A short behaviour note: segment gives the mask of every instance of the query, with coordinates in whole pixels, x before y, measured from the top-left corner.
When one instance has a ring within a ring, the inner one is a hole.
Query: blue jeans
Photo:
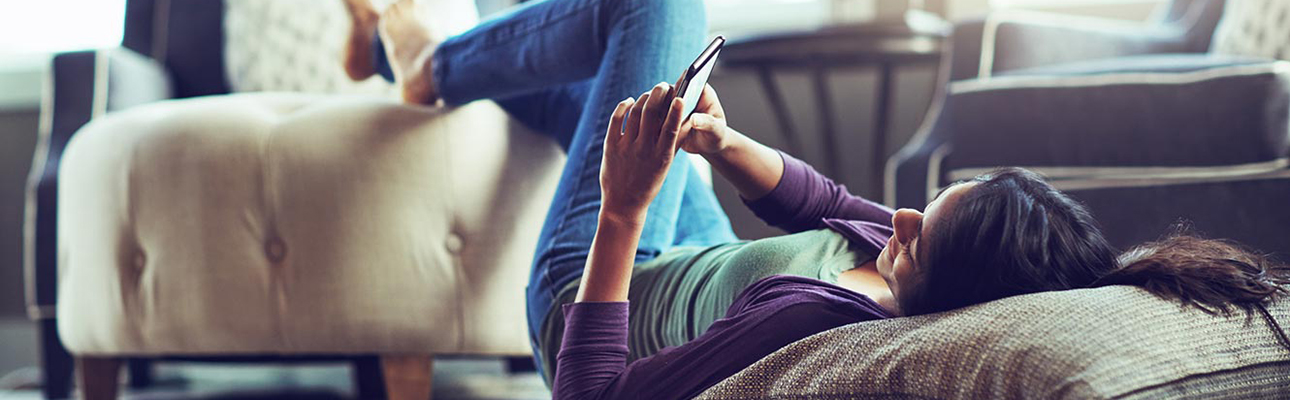
[[[580,278],[596,230],[601,198],[599,176],[604,136],[609,118],[617,102],[642,93],[659,82],[674,82],[705,46],[706,25],[704,6],[701,0],[546,0],[527,3],[442,43],[433,55],[434,78],[441,97],[449,104],[460,104],[479,99],[494,99],[515,118],[532,129],[554,137],[569,155],[541,232],[527,290],[527,314],[530,337],[537,349],[537,336],[559,290]],[[645,226],[636,255],[636,263],[647,261],[676,245],[708,246],[737,240],[716,198],[684,154],[678,154],[659,193],[648,209]],[[392,75],[378,44],[376,60],[380,73],[392,81]]]

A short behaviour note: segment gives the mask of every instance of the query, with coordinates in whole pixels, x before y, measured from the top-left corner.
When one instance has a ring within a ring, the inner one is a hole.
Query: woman
[[[1288,271],[1236,246],[1179,235],[1129,251],[1120,261],[1085,209],[1026,170],[1005,169],[948,187],[921,212],[908,209],[894,211],[853,195],[798,160],[756,142],[728,126],[715,91],[707,86],[692,117],[685,119],[668,83],[661,83],[634,99],[628,94],[679,71],[699,52],[705,30],[701,2],[645,0],[550,0],[533,2],[441,43],[410,15],[411,1],[399,1],[377,19],[364,1],[349,0],[356,28],[346,65],[356,79],[378,72],[400,84],[407,102],[456,104],[491,97],[526,125],[557,138],[570,155],[541,235],[528,290],[529,327],[540,369],[553,378],[556,398],[689,398],[781,347],[812,334],[854,322],[943,311],[1018,294],[1128,283],[1214,311],[1260,306],[1290,281]],[[737,241],[709,188],[702,184],[677,148],[704,156],[738,191],[758,217],[793,234],[755,241]],[[387,56],[363,63],[362,56],[382,47]],[[382,41],[369,42],[378,19]]]

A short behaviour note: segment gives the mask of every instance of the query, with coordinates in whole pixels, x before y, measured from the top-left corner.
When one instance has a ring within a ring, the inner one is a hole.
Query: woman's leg
[[[548,312],[555,310],[555,296],[561,288],[580,278],[595,230],[600,204],[599,171],[606,125],[615,104],[625,98],[638,95],[660,81],[670,81],[701,51],[706,28],[702,3],[698,1],[657,0],[589,1],[563,1],[596,12],[580,16],[585,19],[571,25],[587,25],[573,30],[595,36],[569,37],[564,40],[593,44],[601,60],[595,63],[587,88],[586,99],[569,145],[569,157],[539,239],[536,256],[528,287],[528,315],[531,338],[536,339]],[[678,216],[690,166],[687,159],[678,156],[658,196],[650,206],[637,253],[637,261],[652,259],[674,243]],[[549,14],[536,11],[560,1],[547,1],[534,4],[512,15]],[[517,49],[519,54],[529,54],[549,46],[559,47],[559,42],[538,41],[534,48]],[[570,30],[570,16],[559,20],[554,29],[567,34]],[[445,99],[452,99],[452,88],[445,87]],[[505,21],[493,26],[514,26]]]
[[[535,338],[548,312],[554,310],[556,291],[580,278],[595,230],[600,203],[599,170],[606,124],[616,102],[637,95],[661,81],[672,81],[702,49],[706,26],[703,2],[695,0],[550,0],[531,3],[448,40],[438,47],[431,62],[439,95],[450,105],[482,98],[499,98],[513,115],[558,137],[562,127],[575,120],[567,146],[569,157],[539,239],[536,256],[527,291],[530,334]],[[679,216],[692,168],[686,157],[677,157],[661,190],[649,209],[636,260],[650,260],[676,242]],[[576,112],[564,112],[563,100],[582,98]],[[701,210],[716,202],[690,202]],[[384,71],[392,76],[387,62]]]

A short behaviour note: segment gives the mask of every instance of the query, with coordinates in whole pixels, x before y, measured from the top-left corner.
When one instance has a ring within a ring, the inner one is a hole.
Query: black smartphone
[[[718,35],[712,41],[691,65],[687,69],[676,86],[676,95],[684,100],[684,114],[687,119],[693,113],[711,72],[716,62],[717,57],[726,39],[722,36]]]

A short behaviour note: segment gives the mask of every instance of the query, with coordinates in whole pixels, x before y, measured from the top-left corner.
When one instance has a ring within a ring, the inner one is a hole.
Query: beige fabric
[[[1241,55],[1286,60],[1290,60],[1290,1],[1280,0],[1230,0],[1225,3],[1224,13],[1220,24],[1216,29],[1211,51],[1215,53]]]
[[[229,84],[233,92],[284,91],[314,93],[379,94],[394,95],[393,87],[377,75],[359,83],[351,81],[342,69],[341,59],[345,42],[350,31],[350,22],[341,0],[224,0],[225,8],[224,27],[224,43],[225,67]],[[473,0],[418,0],[423,19],[438,32],[447,35],[460,33],[475,25],[479,19]],[[380,9],[393,0],[373,0],[374,4]]]
[[[564,158],[553,141],[525,132],[508,133],[507,116],[491,102],[478,102],[450,111],[403,106],[381,100],[290,94],[254,94],[169,101],[143,106],[95,120],[75,136],[62,159],[59,185],[59,331],[66,346],[77,354],[330,353],[483,353],[528,354],[523,292],[536,240]]]
[[[1102,398],[1126,396],[1209,397],[1219,394],[1267,397],[1290,392],[1290,350],[1280,345],[1262,316],[1239,313],[1231,317],[1214,317],[1164,301],[1136,288],[1120,286],[1013,297],[945,313],[854,324],[818,334],[786,347],[704,392],[699,399],[752,399],[756,398],[831,399],[888,397],[907,398]],[[1290,300],[1282,299],[1268,309],[1283,326],[1290,326]]]

